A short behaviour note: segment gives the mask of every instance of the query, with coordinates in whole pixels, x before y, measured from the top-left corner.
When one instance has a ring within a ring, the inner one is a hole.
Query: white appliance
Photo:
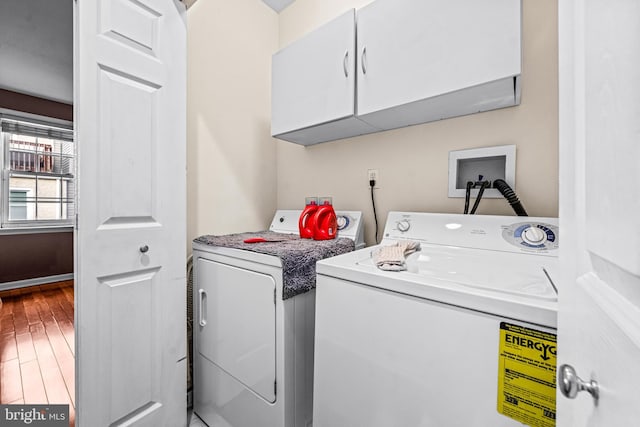
[[[461,215],[389,212],[381,246],[391,245],[400,240],[413,240],[421,242],[421,250],[407,258],[407,271],[391,272],[377,269],[371,255],[379,247],[367,248],[317,262],[314,405],[314,427],[358,426],[487,427],[522,426],[519,422],[497,412],[500,324],[506,322],[549,333],[555,333],[557,307],[555,286],[551,281],[556,271],[558,246],[558,221],[552,218]]]
[[[312,425],[313,347],[315,290],[282,300],[282,264],[278,257],[244,250],[193,243],[194,283],[194,412],[211,427],[306,427]],[[358,247],[364,247],[362,212],[336,212],[339,219],[338,237],[352,238]],[[298,235],[298,220],[301,210],[281,210],[276,212],[269,231]]]

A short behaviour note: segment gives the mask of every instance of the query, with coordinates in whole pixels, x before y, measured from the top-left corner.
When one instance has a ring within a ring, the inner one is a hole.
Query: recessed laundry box
[[[298,238],[298,224],[299,210],[282,210],[276,212],[269,231],[221,236],[203,236],[195,240],[193,246],[194,276],[194,412],[210,426],[239,427],[267,426],[271,427],[308,426],[312,424],[313,352],[315,308],[315,261],[364,246],[361,212],[336,212],[341,226],[336,240],[318,241]],[[250,238],[264,240],[257,243],[243,243]]]

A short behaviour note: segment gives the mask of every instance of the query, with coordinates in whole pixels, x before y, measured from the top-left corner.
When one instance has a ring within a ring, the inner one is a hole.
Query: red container
[[[313,236],[314,240],[326,240],[333,239],[336,237],[338,229],[337,224],[337,218],[334,210],[331,204],[331,199],[326,199],[322,205],[318,207],[314,216],[315,230]]]
[[[306,238],[310,239],[314,237],[315,223],[315,214],[319,206],[317,204],[317,199],[313,198],[308,198],[305,209],[302,212],[299,218],[299,232],[301,238]]]

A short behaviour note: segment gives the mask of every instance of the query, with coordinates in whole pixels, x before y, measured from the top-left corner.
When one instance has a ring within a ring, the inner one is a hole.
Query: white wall
[[[221,234],[266,229],[276,208],[276,142],[270,136],[270,79],[271,55],[278,47],[278,16],[260,0],[200,0],[188,10],[188,136],[188,248],[193,238],[203,234]]]
[[[557,0],[523,0],[523,50],[522,101],[520,106],[343,140],[304,147],[281,141],[277,142],[277,205],[281,208],[302,208],[305,196],[333,196],[335,208],[364,211],[367,244],[373,243],[373,218],[366,169],[378,169],[380,177],[376,197],[380,223],[384,223],[388,210],[397,210],[462,213],[464,198],[448,198],[448,151],[487,146],[513,144],[517,145],[516,192],[530,215],[555,217],[558,213],[558,175]],[[350,8],[361,8],[371,0],[297,0],[280,14],[279,43],[282,47]],[[514,215],[504,199],[483,199],[478,210],[480,214]]]

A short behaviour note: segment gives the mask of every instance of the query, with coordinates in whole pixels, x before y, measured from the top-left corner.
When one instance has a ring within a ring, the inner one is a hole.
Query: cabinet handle
[[[343,68],[345,77],[348,77],[348,59],[349,51],[347,50],[344,55],[343,62]]]
[[[366,61],[366,47],[367,46],[363,47],[361,57],[361,65],[363,74],[366,74],[367,70],[366,65],[365,59]]]
[[[199,289],[199,322],[198,322],[201,327],[205,327],[207,325],[207,321],[204,312],[205,307],[204,306],[204,301],[206,297],[206,291],[203,289]]]

